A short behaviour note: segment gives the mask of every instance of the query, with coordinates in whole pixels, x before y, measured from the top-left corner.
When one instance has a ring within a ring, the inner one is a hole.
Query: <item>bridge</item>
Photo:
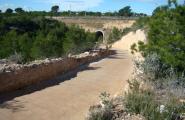
[[[95,32],[97,38],[101,38],[102,36],[103,42],[104,43],[106,43],[108,39],[109,35],[114,27],[119,29],[123,29],[127,27],[129,27],[134,23],[137,18],[133,17],[129,18],[121,17],[93,17],[87,16],[89,17],[52,17],[55,19],[59,21],[61,21],[67,24],[67,25],[76,24],[85,29],[86,31]]]

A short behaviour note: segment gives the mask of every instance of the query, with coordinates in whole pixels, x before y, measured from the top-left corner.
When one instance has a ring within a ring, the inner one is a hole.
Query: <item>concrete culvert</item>
[[[96,31],[96,38],[98,41],[102,41],[102,43],[104,39],[104,35],[103,31]]]

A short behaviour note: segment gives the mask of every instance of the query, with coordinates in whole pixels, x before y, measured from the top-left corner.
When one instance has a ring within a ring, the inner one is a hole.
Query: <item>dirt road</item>
[[[127,81],[130,77],[132,73],[133,67],[132,57],[128,51],[128,48],[124,47],[124,45],[120,47],[117,42],[112,48],[117,50],[117,54],[101,60],[97,62],[92,63],[79,69],[74,71],[73,75],[67,75],[63,77],[60,77],[54,80],[47,81],[47,83],[42,83],[9,94],[5,96],[4,101],[0,106],[0,120],[83,120],[86,115],[90,105],[98,103],[99,99],[99,94],[105,91],[109,92],[113,96],[124,89],[127,83]],[[139,31],[132,35],[136,36],[133,40],[123,38],[119,42],[121,44],[128,40],[133,41],[138,39],[138,34],[143,34],[143,31]],[[139,38],[140,41],[145,38]],[[53,82],[58,83],[53,85]]]

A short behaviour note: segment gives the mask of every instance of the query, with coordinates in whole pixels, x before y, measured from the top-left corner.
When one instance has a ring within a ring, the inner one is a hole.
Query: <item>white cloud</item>
[[[14,9],[15,7],[15,5],[14,4],[10,4],[7,3],[0,5],[0,10],[4,11],[8,8]]]
[[[54,5],[59,5],[62,10],[78,10],[76,11],[81,10],[87,10],[87,9],[99,6],[103,1],[104,0],[37,0],[37,1],[35,0],[35,2],[44,3]]]
[[[9,8],[13,9],[14,10],[16,8],[21,7],[25,10],[29,10],[27,6],[18,6],[14,4],[4,3],[6,4],[1,4],[0,6],[0,10],[2,10],[4,12],[5,11]]]

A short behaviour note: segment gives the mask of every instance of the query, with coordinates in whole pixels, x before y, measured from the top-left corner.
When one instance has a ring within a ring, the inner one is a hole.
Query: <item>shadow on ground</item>
[[[0,105],[0,109],[7,109],[12,111],[13,112],[17,112],[25,110],[24,107],[23,103],[19,101],[15,100],[13,100],[9,102],[5,102],[1,104]]]
[[[83,71],[90,70],[96,70],[100,68],[98,67],[90,67],[89,64],[85,64],[87,65],[83,65],[76,69],[70,72],[68,72],[65,74],[57,77],[53,79],[49,80],[42,81],[36,84],[31,85],[20,89],[12,92],[4,93],[1,95],[0,96],[0,106],[1,108],[1,104],[2,104],[7,101],[14,99],[16,97],[32,93],[36,91],[39,91],[46,88],[58,85],[62,82],[69,80],[71,80],[71,79],[76,77],[78,73]]]

